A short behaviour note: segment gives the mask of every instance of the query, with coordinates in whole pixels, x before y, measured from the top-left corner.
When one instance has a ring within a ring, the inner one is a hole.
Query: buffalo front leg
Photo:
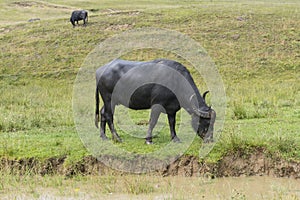
[[[176,113],[172,113],[174,114],[168,114],[168,118],[170,130],[171,136],[172,141],[178,143],[176,142],[180,142],[180,140],[177,136],[175,131],[176,117]]]
[[[146,144],[153,144],[152,139],[152,132],[154,128],[157,123],[159,116],[161,112],[162,107],[159,105],[154,105],[151,109],[150,119],[149,122],[149,126],[146,138]]]

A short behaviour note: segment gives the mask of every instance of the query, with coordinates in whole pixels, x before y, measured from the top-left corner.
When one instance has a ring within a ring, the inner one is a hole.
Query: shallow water
[[[300,199],[300,180],[283,178],[261,177],[239,177],[237,178],[220,178],[206,182],[204,181],[203,185],[199,189],[199,195],[196,195],[196,190],[197,185],[191,184],[191,187],[195,187],[194,193],[191,189],[191,198],[196,199],[198,197],[204,199]]]
[[[300,199],[300,180],[284,178],[262,177],[253,177],[221,178],[209,180],[210,179],[193,178],[173,177],[169,177],[170,181],[174,184],[173,190],[171,193],[162,196],[160,195],[157,196],[153,195],[154,199],[169,199],[167,198],[176,199],[236,199]]]
[[[62,177],[33,177],[17,178],[18,180],[6,178],[6,184],[0,188],[0,199],[153,199],[157,200],[170,199],[254,199],[300,199],[300,180],[284,178],[262,177],[250,177],[222,178],[212,179],[192,177],[170,177],[126,175],[127,176],[107,176],[106,178],[102,176],[93,176],[70,179],[65,179]],[[137,189],[141,185],[145,185],[141,188],[146,192]]]

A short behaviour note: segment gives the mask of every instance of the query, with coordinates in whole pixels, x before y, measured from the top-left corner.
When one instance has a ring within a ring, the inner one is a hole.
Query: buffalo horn
[[[211,119],[211,123],[215,123],[214,122],[216,118],[216,112],[212,109],[211,108],[210,115]]]
[[[195,113],[197,115],[203,118],[210,118],[210,112],[207,112],[199,110],[192,102],[192,100],[196,94],[192,94],[194,95],[191,95],[190,100],[193,110]]]
[[[190,102],[194,112],[195,112],[196,115],[200,116],[200,113],[196,106],[192,103],[192,98],[193,100],[194,96],[196,96],[195,92],[192,96],[191,94],[190,101]]]
[[[207,94],[208,93],[210,92],[208,91],[207,91],[203,93],[203,97],[204,101]]]

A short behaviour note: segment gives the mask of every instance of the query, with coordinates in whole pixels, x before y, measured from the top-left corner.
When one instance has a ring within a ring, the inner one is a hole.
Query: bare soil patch
[[[24,8],[28,7],[43,8],[47,8],[64,9],[69,9],[68,7],[52,4],[42,2],[34,1],[15,1],[17,2],[12,2],[11,5]]]
[[[161,176],[173,176],[196,177],[210,177],[208,178],[223,177],[257,176],[288,177],[299,179],[300,177],[300,162],[288,161],[282,159],[269,157],[262,149],[256,149],[255,151],[247,155],[243,154],[241,150],[233,153],[229,153],[217,163],[208,163],[204,161],[199,161],[198,157],[192,156],[182,156],[170,164],[161,165],[161,169],[151,173]],[[76,175],[97,175],[118,174],[120,175],[128,173],[114,170],[102,163],[92,156],[87,156],[80,161],[72,165],[65,166],[66,157],[58,158],[51,158],[41,161],[33,158],[14,160],[2,158],[0,164],[0,171],[3,171],[15,174],[23,174],[28,173],[32,174],[49,175],[57,174],[69,177]],[[154,163],[160,163],[157,159]]]
[[[135,25],[134,24],[132,25],[133,24],[111,24],[104,30],[109,31],[121,31],[119,30],[123,31],[131,28]]]
[[[122,15],[127,15],[131,16],[138,15],[142,12],[141,11],[135,10],[120,10],[110,9],[106,9],[108,10],[104,10],[103,13],[109,15],[107,16]]]

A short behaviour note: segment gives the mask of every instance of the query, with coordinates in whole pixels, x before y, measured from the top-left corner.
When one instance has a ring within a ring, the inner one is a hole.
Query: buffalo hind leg
[[[111,106],[109,103],[109,106],[105,106],[105,119],[108,124],[110,130],[112,134],[112,137],[114,141],[119,142],[120,142],[121,144],[122,140],[118,134],[117,133],[114,126],[113,120],[113,116],[114,106]]]
[[[171,138],[173,142],[178,143],[180,142],[180,140],[177,136],[175,131],[176,117],[176,113],[172,113],[174,114],[168,114],[169,127],[170,127]]]
[[[104,106],[103,106],[100,111],[100,136],[103,140],[107,140],[108,139],[105,133],[106,128],[106,124],[105,111]]]

